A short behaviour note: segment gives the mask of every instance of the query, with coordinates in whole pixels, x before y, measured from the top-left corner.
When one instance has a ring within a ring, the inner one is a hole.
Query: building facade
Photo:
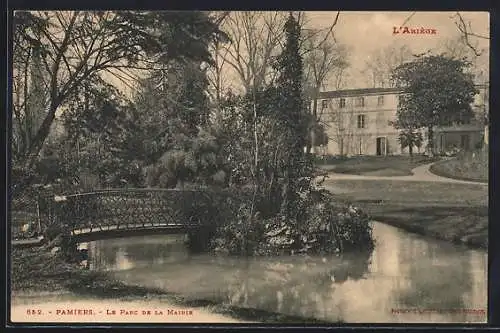
[[[321,92],[318,101],[318,112],[328,138],[328,145],[315,148],[316,153],[327,155],[394,155],[408,153],[408,148],[402,148],[399,142],[399,130],[395,129],[391,122],[395,120],[400,95],[403,91],[398,88],[366,88]],[[455,149],[472,149],[484,140],[485,130],[485,115],[488,111],[488,90],[486,85],[477,87],[480,92],[472,106],[475,113],[475,118],[466,124],[435,128],[434,146],[439,154]],[[424,141],[420,147],[414,147],[413,152],[424,152],[427,143],[425,139],[427,133],[423,132]]]

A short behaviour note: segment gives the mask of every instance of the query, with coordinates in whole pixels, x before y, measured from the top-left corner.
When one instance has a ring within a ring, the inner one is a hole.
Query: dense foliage
[[[238,210],[235,218],[231,219],[219,229],[213,242],[214,250],[232,254],[269,255],[288,253],[338,253],[355,250],[368,251],[374,247],[368,217],[355,208],[335,203],[335,198],[330,194],[317,190],[313,185],[313,172],[311,156],[304,152],[309,122],[307,108],[302,101],[302,65],[297,43],[300,33],[295,19],[291,15],[285,26],[286,43],[276,65],[279,75],[276,85],[267,87],[264,91],[250,93],[241,97],[229,96],[222,108],[226,120],[222,130],[224,141],[224,151],[229,154],[230,175],[231,183],[245,185],[255,190],[251,201]]]
[[[370,250],[374,247],[368,217],[353,207],[338,203],[332,195],[318,190],[314,185],[314,171],[311,154],[305,151],[311,120],[303,95],[302,59],[299,51],[300,27],[294,16],[290,15],[284,27],[285,37],[283,50],[274,63],[277,79],[272,84],[252,88],[241,95],[228,93],[220,98],[217,123],[211,121],[212,109],[206,95],[208,83],[204,66],[211,63],[207,51],[211,38],[213,27],[197,20],[190,14],[180,22],[182,15],[172,14],[162,17],[121,13],[122,17],[138,25],[161,19],[174,33],[183,34],[185,30],[177,31],[175,23],[183,24],[193,29],[180,44],[173,45],[167,34],[152,39],[168,51],[166,55],[160,52],[155,68],[140,80],[134,96],[129,100],[95,73],[90,73],[66,98],[63,119],[65,132],[45,142],[38,174],[41,183],[59,183],[69,192],[84,191],[106,187],[208,188],[229,193],[223,201],[215,195],[210,204],[194,208],[185,218],[203,220],[209,227],[190,235],[192,248],[233,254],[270,255],[285,253],[339,253],[355,250]],[[326,140],[323,129],[318,127],[316,138],[321,141]],[[50,233],[52,239],[57,233],[56,225]]]
[[[474,117],[471,104],[477,91],[474,85],[472,74],[464,72],[471,65],[464,60],[451,58],[442,55],[432,56],[422,56],[413,61],[401,65],[394,70],[392,77],[397,86],[404,88],[405,92],[400,98],[397,114],[397,119],[394,123],[396,128],[412,131],[419,129],[426,129],[428,142],[429,153],[434,154],[433,140],[434,128],[438,126],[449,126],[455,123],[467,122]]]
[[[299,208],[303,210],[300,222],[296,220],[291,220],[280,214],[276,214],[264,219],[260,214],[250,215],[251,209],[246,205],[242,205],[233,219],[219,228],[212,242],[213,249],[217,252],[232,254],[263,255],[296,254],[337,254],[349,252],[370,252],[374,246],[368,216],[353,206],[336,203],[334,196],[327,192],[315,190],[303,195]]]
[[[16,185],[15,190],[21,190],[36,180],[32,175],[36,164],[53,128],[57,114],[71,106],[72,102],[81,102],[79,91],[82,87],[98,88],[104,77],[117,79],[125,85],[135,78],[130,70],[156,71],[158,63],[165,64],[173,61],[212,62],[207,45],[222,35],[216,23],[212,21],[206,13],[198,11],[185,12],[167,11],[156,12],[146,11],[35,11],[29,12],[17,11],[14,16],[13,89],[13,155],[16,171],[13,181]]]

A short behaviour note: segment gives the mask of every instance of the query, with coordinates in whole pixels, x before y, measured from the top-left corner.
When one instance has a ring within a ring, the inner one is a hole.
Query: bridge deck
[[[146,224],[134,224],[112,225],[107,225],[103,226],[99,225],[86,228],[76,229],[72,231],[72,235],[81,235],[94,233],[98,233],[104,231],[114,231],[112,230],[128,231],[148,229],[148,230],[155,229],[180,229],[184,230],[190,227],[189,225],[176,223],[148,223]],[[193,226],[196,227],[196,225]]]

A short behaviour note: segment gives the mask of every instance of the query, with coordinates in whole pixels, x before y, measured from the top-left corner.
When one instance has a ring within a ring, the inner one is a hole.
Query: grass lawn
[[[316,164],[320,169],[339,173],[372,176],[403,176],[412,175],[411,170],[418,166],[436,161],[438,159],[420,155],[414,155],[413,157],[405,156],[359,156],[340,159],[330,159],[323,165],[320,161]]]
[[[459,243],[464,243],[477,248],[487,248],[488,240],[488,194],[487,187],[482,185],[429,182],[416,182],[377,180],[339,180],[327,181],[323,184],[340,198],[339,199],[351,202],[363,209],[375,220],[396,226],[409,231]]]
[[[432,166],[430,170],[433,173],[441,176],[463,180],[467,180],[488,183],[488,151],[484,149],[484,151],[468,152],[461,153],[456,157],[452,159],[439,162]]]

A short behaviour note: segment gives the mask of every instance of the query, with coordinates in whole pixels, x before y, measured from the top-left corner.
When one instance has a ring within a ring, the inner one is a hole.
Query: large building
[[[408,153],[408,148],[402,149],[398,139],[399,131],[392,126],[391,121],[395,120],[400,95],[403,90],[396,88],[367,88],[320,92],[318,104],[318,114],[321,114],[321,120],[328,138],[328,145],[316,148],[318,154],[339,155],[392,155]],[[472,106],[475,113],[475,118],[466,124],[455,125],[447,127],[435,128],[434,143],[437,152],[442,153],[456,149],[472,149],[478,145],[484,140],[485,130],[485,115],[488,111],[488,89],[486,85],[477,86],[479,91]],[[413,152],[423,152],[428,143],[424,141],[421,147],[414,147]]]

